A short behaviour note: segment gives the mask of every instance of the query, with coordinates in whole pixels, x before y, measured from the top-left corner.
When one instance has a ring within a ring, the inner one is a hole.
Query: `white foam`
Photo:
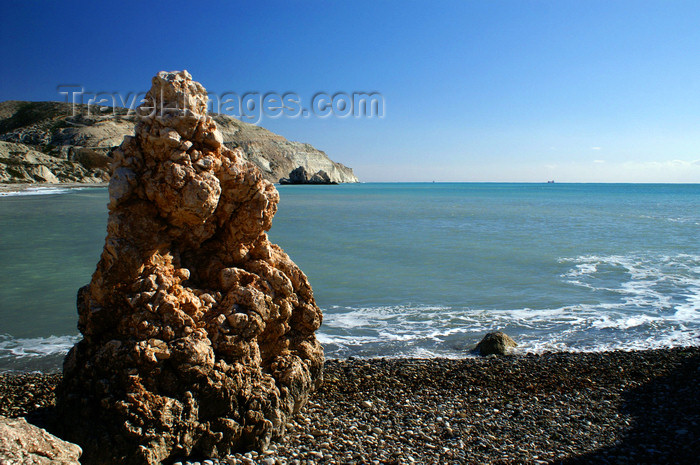
[[[575,277],[588,275],[597,272],[597,263],[580,263],[575,266],[575,269],[571,270],[564,275],[564,277],[571,277],[571,278]]]
[[[684,224],[687,223],[691,223],[698,224],[697,221],[698,218],[694,217],[670,217],[666,219],[671,222]]]
[[[39,195],[59,194],[63,194],[71,192],[77,190],[82,190],[86,188],[80,187],[30,187],[25,189],[14,191],[0,192],[0,197],[26,196]]]
[[[326,345],[329,356],[364,354],[368,356],[396,356],[427,357],[464,356],[466,347],[473,346],[484,333],[496,329],[505,330],[519,341],[518,352],[571,351],[595,351],[647,349],[683,346],[700,346],[700,287],[688,286],[698,280],[691,274],[684,278],[671,280],[675,286],[681,283],[683,292],[672,296],[656,290],[649,291],[643,287],[655,281],[640,281],[618,288],[620,298],[597,303],[578,304],[554,308],[488,309],[455,308],[443,306],[411,306],[353,308],[336,306],[325,311],[324,324],[319,333],[319,341]],[[347,325],[348,320],[359,324]]]
[[[416,348],[407,354],[406,356],[413,358],[421,358],[425,359],[434,358],[444,358],[453,359],[462,358],[461,354],[449,353],[445,353],[434,351],[424,348]]]
[[[66,354],[74,344],[80,340],[80,336],[54,336],[34,338],[15,338],[9,335],[0,335],[0,358],[42,357]]]
[[[700,346],[700,330],[694,329],[680,328],[679,330],[669,331],[639,338],[609,338],[604,341],[588,340],[580,340],[574,343],[563,338],[555,337],[551,339],[530,339],[526,338],[518,341],[520,350],[527,353],[540,353],[548,351],[587,352],[599,352],[617,350],[643,350],[679,347]]]
[[[323,332],[324,331],[319,331],[316,335],[318,341],[322,344],[334,344],[346,346],[355,346],[373,343],[380,342],[379,338],[373,337],[343,336],[333,336]]]
[[[674,316],[677,321],[696,321],[696,322],[700,320],[700,287],[689,289],[689,294],[686,295],[686,302],[676,306],[676,308]]]
[[[624,330],[645,325],[650,325],[656,322],[664,321],[662,318],[648,316],[646,315],[640,315],[642,316],[624,317],[619,317],[617,318],[608,316],[604,316],[597,320],[591,323],[591,327],[598,329],[617,329]]]
[[[591,255],[560,259],[559,263],[573,263],[574,267],[560,276],[569,284],[593,290],[617,293],[625,296],[623,303],[628,306],[668,309],[678,305],[678,295],[683,294],[687,288],[700,286],[700,255],[680,254],[673,256],[664,255],[656,257],[642,256],[633,254],[626,256],[617,255],[603,256]]]

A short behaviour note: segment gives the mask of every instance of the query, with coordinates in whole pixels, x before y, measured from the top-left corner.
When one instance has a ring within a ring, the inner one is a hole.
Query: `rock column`
[[[271,440],[283,434],[286,419],[299,410],[321,377],[324,353],[314,334],[323,319],[306,276],[277,245],[270,243],[267,236],[280,196],[252,164],[243,160],[241,149],[226,149],[213,120],[207,114],[206,90],[186,72],[160,72],[152,81],[133,137],[127,137],[114,153],[113,172],[109,187],[109,215],[104,249],[90,284],[79,290],[77,303],[82,340],[72,348],[64,363],[64,380],[58,391],[57,402],[66,437],[84,447],[84,463],[154,464],[193,454],[218,458],[234,450],[265,448]]]

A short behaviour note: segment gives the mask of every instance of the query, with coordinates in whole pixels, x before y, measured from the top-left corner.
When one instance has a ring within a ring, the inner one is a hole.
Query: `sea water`
[[[317,334],[328,357],[361,356],[464,357],[486,332],[501,329],[517,340],[519,352],[539,352],[551,350],[590,351],[700,345],[700,185],[522,184],[408,184],[400,183],[327,186],[279,186],[281,201],[269,234],[272,241],[280,244],[309,277],[317,303],[323,310],[324,322]],[[56,370],[69,347],[78,340],[75,292],[90,281],[105,238],[107,189],[86,189],[0,197],[0,370]]]

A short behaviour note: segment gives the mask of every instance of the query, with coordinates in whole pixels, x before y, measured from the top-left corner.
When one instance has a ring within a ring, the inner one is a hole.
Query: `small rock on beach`
[[[499,331],[487,333],[474,349],[474,352],[482,356],[495,355],[506,355],[510,353],[511,349],[517,346],[516,342],[509,336],[503,332]]]

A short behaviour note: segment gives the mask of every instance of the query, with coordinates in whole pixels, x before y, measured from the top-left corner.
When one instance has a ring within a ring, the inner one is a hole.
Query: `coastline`
[[[691,464],[700,456],[700,347],[591,353],[551,353],[496,357],[453,359],[335,359],[326,361],[323,385],[311,395],[310,401],[287,427],[287,435],[263,453],[236,454],[212,463],[292,463],[495,463],[504,464],[527,463],[662,463]],[[0,379],[0,415],[23,416],[36,423],[51,424],[54,386],[61,380],[61,374],[1,374]]]
[[[103,183],[0,183],[0,195],[9,193],[22,192],[31,189],[65,189],[88,188],[103,188],[108,187],[109,183],[105,182]]]

